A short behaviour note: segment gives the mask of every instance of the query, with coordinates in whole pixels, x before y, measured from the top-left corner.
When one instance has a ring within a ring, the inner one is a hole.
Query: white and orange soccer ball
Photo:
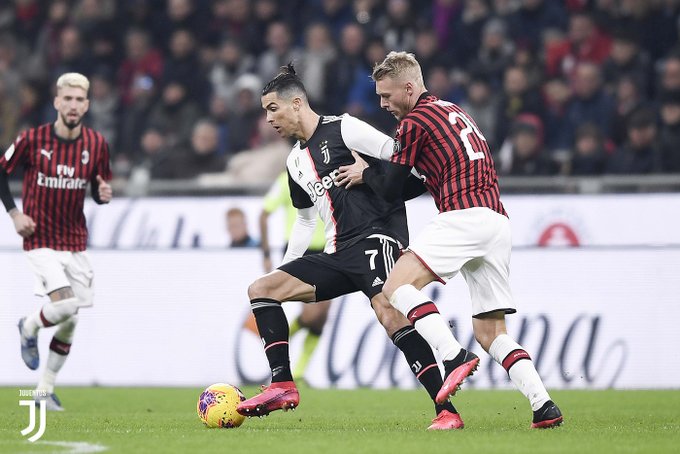
[[[235,411],[239,403],[245,400],[245,396],[238,387],[224,383],[216,383],[206,388],[201,394],[197,404],[197,413],[202,422],[209,428],[235,428],[240,426],[246,418]]]

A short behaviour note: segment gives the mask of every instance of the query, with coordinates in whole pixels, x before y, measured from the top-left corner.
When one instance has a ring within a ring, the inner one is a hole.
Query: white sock
[[[421,292],[411,285],[402,285],[392,295],[390,303],[407,317],[421,336],[436,350],[443,361],[454,359],[463,347],[455,338],[450,328],[437,309],[435,304]]]
[[[511,380],[520,392],[528,398],[533,411],[540,409],[550,398],[550,397],[532,361],[527,353],[516,341],[506,334],[501,334],[492,343],[489,349],[489,353],[497,363],[504,367],[508,373]]]
[[[54,392],[54,387],[57,375],[67,359],[73,339],[75,329],[78,319],[78,315],[74,315],[59,325],[51,343],[46,367],[37,386],[37,390],[43,390],[50,394]]]
[[[61,300],[47,303],[39,310],[28,316],[23,325],[28,336],[35,336],[40,328],[47,326],[58,325],[77,313],[79,307],[77,298],[69,298]]]

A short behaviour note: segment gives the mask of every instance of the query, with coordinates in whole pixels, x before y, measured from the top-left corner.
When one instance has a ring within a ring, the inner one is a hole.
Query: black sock
[[[402,351],[412,371],[416,377],[425,388],[433,401],[437,394],[443,384],[443,380],[431,348],[421,335],[417,332],[413,326],[409,325],[398,330],[393,334],[392,339],[393,343]],[[439,405],[435,404],[436,414],[445,409],[453,413],[458,413],[449,400],[443,404]]]
[[[265,298],[256,298],[251,300],[251,306],[257,325],[260,336],[263,340],[264,348],[272,373],[272,383],[293,380],[290,368],[289,347],[289,326],[280,302],[273,299]]]

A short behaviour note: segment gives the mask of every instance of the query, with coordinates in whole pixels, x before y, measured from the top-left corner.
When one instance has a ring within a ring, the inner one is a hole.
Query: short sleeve
[[[414,122],[407,119],[404,119],[399,126],[396,134],[391,162],[404,165],[414,166],[427,133],[422,128]]]
[[[99,159],[97,165],[97,175],[99,175],[106,181],[112,180],[113,176],[111,171],[110,158],[108,143],[104,140],[100,149],[100,154]]]
[[[309,195],[294,181],[288,172],[288,180],[290,195],[291,200],[294,207],[298,209],[309,208],[314,205]]]
[[[26,162],[29,158],[29,148],[27,132],[22,132],[0,157],[0,165],[5,169],[7,173],[10,173],[20,165]]]

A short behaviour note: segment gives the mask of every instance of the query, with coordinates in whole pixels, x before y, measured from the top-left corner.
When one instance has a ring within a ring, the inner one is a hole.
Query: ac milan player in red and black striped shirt
[[[511,380],[529,400],[533,411],[532,428],[552,427],[561,424],[563,419],[561,412],[551,399],[528,354],[506,331],[505,314],[516,313],[509,285],[509,265],[511,245],[509,221],[500,199],[497,177],[492,157],[486,140],[471,117],[458,106],[428,93],[424,85],[421,68],[414,56],[405,52],[391,52],[382,63],[375,66],[373,74],[381,105],[399,120],[391,164],[386,168],[368,165],[361,157],[355,154],[356,163],[341,168],[336,182],[349,188],[363,181],[387,201],[398,197],[405,180],[413,169],[421,177],[439,209],[439,213],[411,243],[406,253],[400,257],[384,285],[383,292],[388,300],[411,320],[417,330],[440,354],[444,361],[445,379],[436,402],[446,401],[478,366],[479,359],[475,354],[464,349],[455,338],[436,306],[421,290],[424,285],[436,280],[443,283],[460,272],[468,283],[473,309],[473,328],[477,341],[508,373]]]
[[[51,300],[39,310],[19,321],[22,359],[31,370],[39,368],[37,340],[38,329],[57,325],[50,347],[47,364],[37,388],[37,396],[46,400],[48,410],[63,410],[54,392],[55,380],[69,353],[80,307],[92,306],[93,292],[93,272],[86,254],[87,230],[83,209],[87,186],[91,185],[92,198],[99,204],[108,203],[112,197],[112,190],[107,181],[111,179],[108,144],[101,134],[82,125],[82,119],[89,107],[88,93],[90,81],[79,73],[65,73],[58,80],[54,106],[57,112],[57,121],[24,131],[0,158],[0,197],[14,223],[17,233],[24,238],[23,247],[39,284],[39,295],[48,294]],[[24,170],[22,203],[23,212],[16,207],[9,191],[7,175],[20,166]]]

